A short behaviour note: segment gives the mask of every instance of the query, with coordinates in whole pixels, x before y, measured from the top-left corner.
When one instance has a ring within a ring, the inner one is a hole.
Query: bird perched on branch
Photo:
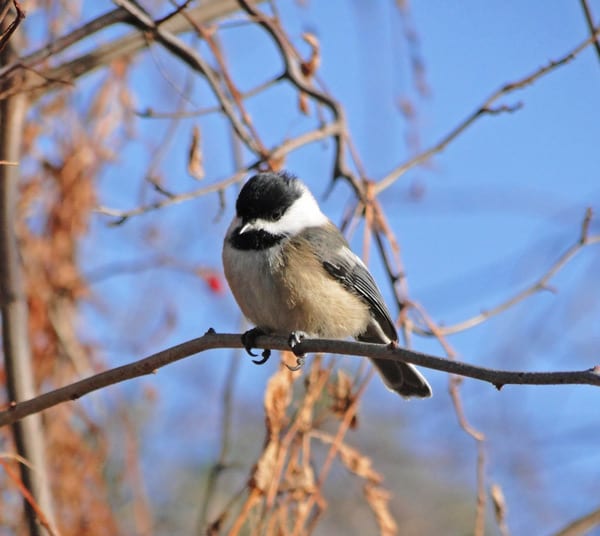
[[[234,296],[244,315],[257,326],[242,337],[246,350],[251,353],[254,339],[261,334],[289,335],[291,349],[304,335],[326,338],[342,338],[353,337],[361,341],[386,344],[398,341],[396,329],[374,279],[361,259],[353,253],[340,231],[321,211],[315,199],[303,182],[288,173],[258,173],[249,179],[241,190],[236,203],[236,214],[226,234],[222,255],[225,275]],[[425,378],[410,364],[384,359],[371,359],[387,387],[404,397],[430,397],[431,389]],[[269,356],[268,349],[263,354],[262,364]]]

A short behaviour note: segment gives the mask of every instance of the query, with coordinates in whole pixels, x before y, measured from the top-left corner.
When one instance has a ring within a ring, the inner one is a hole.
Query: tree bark
[[[2,339],[9,401],[23,401],[35,395],[31,350],[28,333],[28,311],[23,279],[22,268],[15,231],[16,211],[20,173],[19,165],[0,165],[0,308],[2,316]],[[17,453],[28,461],[31,467],[20,464],[22,480],[50,525],[53,526],[51,498],[48,484],[43,429],[40,415],[33,415],[12,425]],[[21,155],[22,134],[27,105],[25,94],[18,94],[0,102],[0,161],[19,162]],[[30,534],[37,536],[44,532],[34,509],[29,502],[25,500],[25,510]],[[4,65],[16,57],[12,46],[18,34],[14,34],[4,50],[0,55],[0,65]]]

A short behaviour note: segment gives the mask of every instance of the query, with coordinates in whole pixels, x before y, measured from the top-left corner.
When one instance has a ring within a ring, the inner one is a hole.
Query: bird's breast
[[[336,338],[355,337],[364,331],[371,320],[369,309],[363,300],[345,289],[340,283],[327,274],[319,260],[313,255],[307,254],[308,248],[298,247],[297,241],[290,241],[262,251],[238,250],[226,244],[223,251],[223,263],[226,277],[236,300],[245,316],[257,326],[269,332],[284,334],[299,330],[314,336]]]
[[[244,315],[257,326],[270,331],[276,331],[280,323],[280,318],[285,309],[285,299],[282,295],[283,289],[278,278],[273,276],[279,272],[278,265],[278,245],[272,248],[260,250],[240,250],[226,244],[223,250],[223,263],[225,275],[234,296]]]

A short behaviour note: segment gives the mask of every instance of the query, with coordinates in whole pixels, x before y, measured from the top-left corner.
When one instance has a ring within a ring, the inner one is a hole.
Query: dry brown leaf
[[[284,478],[284,485],[281,486],[280,491],[286,491],[290,493],[295,501],[300,502],[308,496],[316,492],[317,488],[315,484],[315,476],[313,468],[310,462],[310,442],[306,435],[302,435],[303,441],[295,443],[290,450],[289,460]]]
[[[193,128],[188,154],[188,164],[187,166],[188,172],[194,179],[200,180],[204,178],[205,174],[203,163],[201,132],[199,127],[195,125]]]
[[[286,156],[282,153],[279,157],[270,156],[268,159],[268,169],[276,172],[282,170],[285,166],[286,160]]]
[[[303,432],[308,432],[313,429],[315,416],[315,406],[318,401],[322,399],[324,389],[330,374],[329,370],[321,368],[322,356],[316,355],[305,378],[304,384],[305,386],[305,393],[297,412],[296,417],[296,422],[299,430]]]
[[[372,468],[372,461],[369,457],[364,455],[357,449],[340,441],[337,447],[340,458],[343,464],[353,473],[367,480],[372,484],[380,484],[383,480],[383,476]],[[336,439],[333,435],[320,431],[314,430],[311,434],[312,437],[316,437],[326,444],[333,444]]]
[[[330,385],[329,389],[332,400],[331,409],[334,415],[341,419],[345,417],[346,413],[356,399],[356,395],[352,391],[352,381],[349,375],[342,370],[338,370],[335,384]],[[357,427],[357,418],[355,414],[349,427],[353,429]]]
[[[302,114],[307,115],[309,114],[308,97],[306,93],[304,92],[300,92],[298,98],[298,105],[299,109]]]
[[[300,63],[300,68],[302,73],[307,80],[312,79],[319,67],[321,62],[320,49],[320,45],[318,39],[313,33],[305,32],[302,36],[305,42],[310,46],[311,50],[310,56],[307,60]],[[298,98],[298,106],[301,113],[308,116],[310,110],[309,107],[308,95],[304,92],[300,92]]]
[[[287,422],[286,411],[292,399],[292,385],[293,381],[292,372],[282,366],[277,373],[272,376],[268,383],[265,391],[264,406],[268,433],[271,438],[277,437]]]
[[[304,40],[311,48],[311,55],[309,59],[301,63],[301,68],[303,75],[307,78],[312,78],[319,67],[321,62],[319,41],[315,35],[309,32],[305,32],[302,36]]]
[[[314,471],[310,465],[296,466],[286,472],[285,485],[280,491],[290,491],[295,501],[301,501],[305,496],[310,495],[316,491],[315,478]]]
[[[374,512],[381,536],[395,536],[398,532],[398,528],[396,523],[389,510],[389,501],[391,497],[390,492],[378,486],[367,483],[364,487],[365,498],[373,511]]]
[[[339,452],[342,463],[353,473],[367,480],[372,483],[377,484],[383,481],[382,475],[373,469],[371,458],[362,454],[359,450],[344,443],[341,443],[339,447]]]
[[[495,516],[496,520],[499,525],[503,524],[505,521],[507,508],[503,492],[501,487],[497,484],[492,484],[490,488],[490,494],[494,508]]]
[[[275,470],[278,464],[278,456],[280,448],[280,444],[279,440],[271,440],[267,444],[255,466],[250,481],[249,486],[254,488],[265,494],[271,485],[273,480],[275,477]]]

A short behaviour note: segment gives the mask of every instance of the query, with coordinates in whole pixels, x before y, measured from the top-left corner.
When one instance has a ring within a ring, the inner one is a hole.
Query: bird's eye
[[[283,210],[280,208],[276,209],[272,212],[272,219],[275,221],[280,220],[283,215]]]

